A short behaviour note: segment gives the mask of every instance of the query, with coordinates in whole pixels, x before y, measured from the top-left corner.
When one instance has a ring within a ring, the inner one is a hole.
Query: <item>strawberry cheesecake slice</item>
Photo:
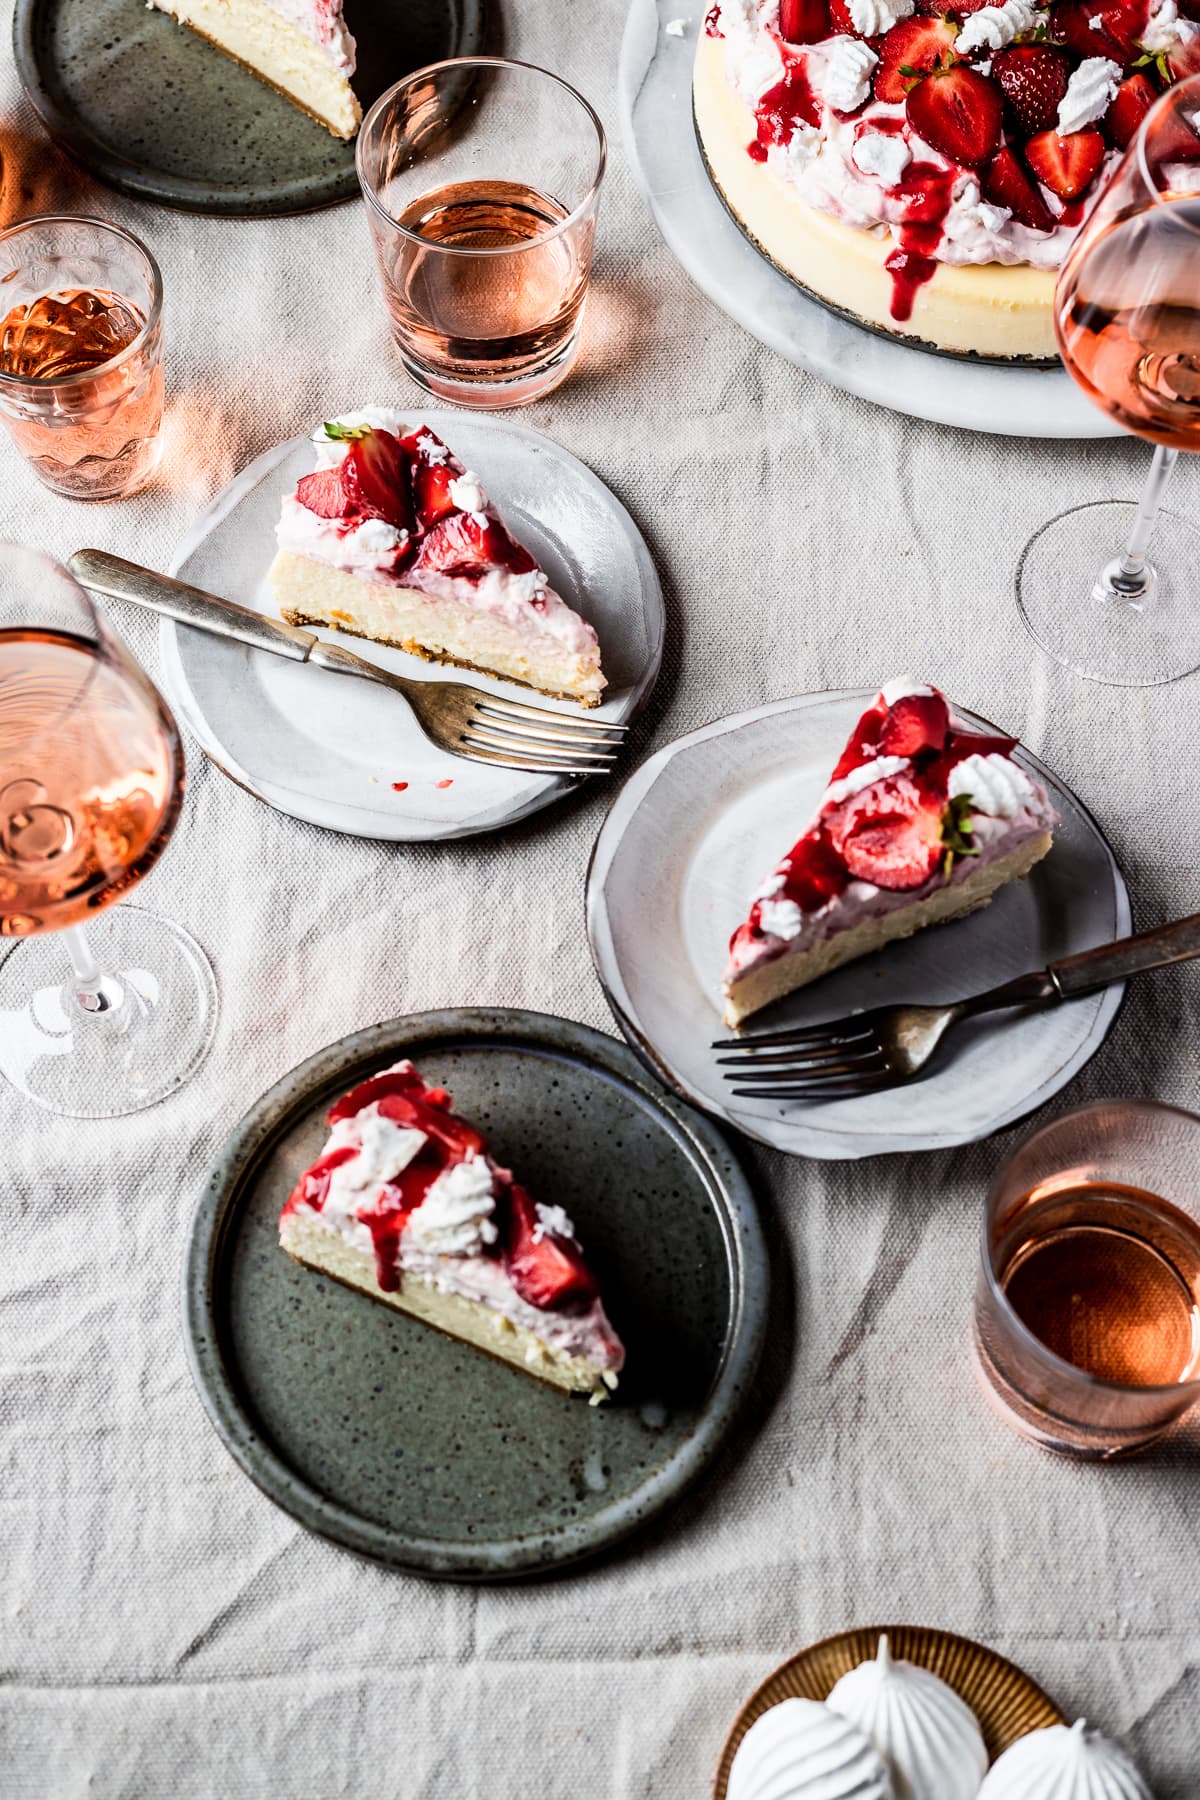
[[[735,1027],[761,1007],[884,945],[987,904],[1000,887],[1027,872],[1050,851],[1057,816],[1041,783],[1013,760],[1016,739],[974,731],[954,718],[940,691],[902,679],[888,684],[861,718],[833,773],[814,820],[755,895],[749,913],[732,937],[724,981],[725,1023]]]
[[[361,108],[349,82],[356,65],[356,45],[344,22],[342,0],[146,0],[147,5],[169,14],[271,86],[341,139],[354,137],[362,120]]]
[[[317,465],[283,501],[270,580],[284,619],[298,625],[326,625],[437,660],[504,677],[590,707],[599,704],[605,684],[596,632],[554,590],[533,556],[511,535],[476,477],[430,430],[386,409],[374,408],[323,424],[314,435]]]
[[[571,1221],[560,1206],[540,1204],[490,1156],[483,1134],[451,1111],[451,1096],[443,1089],[427,1086],[410,1061],[403,1061],[357,1085],[336,1102],[329,1115],[330,1135],[318,1160],[301,1176],[280,1215],[280,1244],[294,1258],[556,1387],[600,1401],[616,1388],[625,1353],[601,1303],[598,1285],[583,1257]]]

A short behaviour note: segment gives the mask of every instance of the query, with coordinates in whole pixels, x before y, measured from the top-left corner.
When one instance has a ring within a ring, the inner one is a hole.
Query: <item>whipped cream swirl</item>
[[[964,56],[977,49],[999,49],[1013,42],[1018,36],[1031,31],[1045,21],[1045,16],[1028,0],[1006,0],[1005,5],[987,5],[970,16],[955,41],[955,49]]]
[[[912,15],[915,9],[915,0],[849,0],[849,14],[856,31],[868,37],[884,35],[899,21]]]
[[[842,112],[851,113],[864,103],[871,90],[871,74],[879,59],[876,53],[866,44],[855,38],[840,36],[835,39],[823,69],[821,92],[828,104]]]
[[[1122,79],[1122,68],[1115,62],[1104,57],[1087,58],[1071,75],[1066,92],[1059,106],[1057,129],[1059,136],[1065,137],[1090,125],[1103,115],[1117,91]]]

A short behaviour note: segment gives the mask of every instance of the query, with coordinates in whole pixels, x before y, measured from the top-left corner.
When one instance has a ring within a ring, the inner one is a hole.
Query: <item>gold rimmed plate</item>
[[[743,1705],[726,1739],[715,1778],[712,1800],[726,1800],[729,1776],[735,1754],[750,1727],[769,1709],[790,1697],[825,1701],[839,1679],[854,1668],[877,1657],[880,1637],[887,1635],[892,1656],[930,1670],[956,1691],[977,1716],[991,1762],[1017,1740],[1032,1731],[1065,1722],[1063,1714],[1046,1693],[1015,1664],[989,1648],[949,1632],[905,1624],[860,1627],[819,1641],[786,1661],[763,1682]]]

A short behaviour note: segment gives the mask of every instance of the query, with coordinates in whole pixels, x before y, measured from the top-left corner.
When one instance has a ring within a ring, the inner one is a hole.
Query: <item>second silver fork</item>
[[[472,761],[533,773],[572,775],[608,773],[628,729],[623,723],[571,715],[500,697],[462,681],[422,681],[389,672],[340,645],[323,642],[316,634],[259,613],[126,560],[95,549],[81,549],[69,559],[69,569],[82,584],[97,593],[138,604],[216,636],[335,673],[352,675],[388,688],[405,699],[424,734],[443,751]]]

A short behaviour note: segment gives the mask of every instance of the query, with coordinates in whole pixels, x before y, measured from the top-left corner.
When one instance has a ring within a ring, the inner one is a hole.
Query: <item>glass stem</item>
[[[61,934],[71,966],[73,994],[76,1006],[84,1012],[95,1016],[120,1014],[125,997],[120,983],[110,976],[103,974],[96,962],[83,927],[76,925],[64,929]]]
[[[1138,507],[1137,514],[1123,553],[1105,572],[1108,586],[1116,596],[1132,603],[1145,598],[1150,584],[1147,560],[1147,551],[1158,512],[1179,455],[1178,449],[1157,445],[1150,470]]]

